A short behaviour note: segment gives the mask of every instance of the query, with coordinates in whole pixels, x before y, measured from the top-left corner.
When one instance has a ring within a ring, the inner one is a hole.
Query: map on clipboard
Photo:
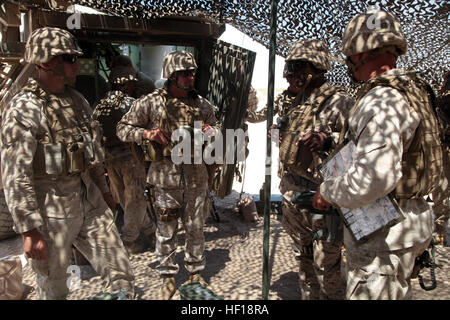
[[[401,211],[394,198],[388,195],[378,199],[370,204],[355,209],[337,208],[343,218],[346,226],[357,241],[366,241],[372,235],[378,231],[392,226],[404,219],[404,215]],[[353,163],[354,159],[355,145],[353,141],[349,140],[338,147],[322,165],[318,169],[324,180],[338,177],[345,173]]]

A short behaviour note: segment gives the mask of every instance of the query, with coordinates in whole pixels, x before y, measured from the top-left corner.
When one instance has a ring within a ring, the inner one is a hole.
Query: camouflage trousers
[[[205,243],[203,227],[207,216],[205,210],[207,195],[207,186],[205,183],[204,187],[187,188],[177,189],[167,189],[156,186],[154,190],[155,200],[155,208],[157,216],[156,247],[156,252],[159,259],[159,264],[156,268],[161,275],[174,275],[178,273],[179,267],[176,261],[178,221],[180,217],[186,234],[185,243],[185,256],[184,261],[186,269],[190,273],[196,273],[201,271],[205,268],[204,243]]]
[[[347,281],[347,289],[346,298],[349,300],[399,300],[412,298],[412,293],[410,279],[413,270],[416,257],[426,250],[430,242],[430,238],[412,247],[392,251],[384,250],[377,250],[364,245],[357,248],[353,247],[346,250],[346,264],[344,270]],[[344,238],[352,237],[345,227]]]
[[[127,156],[113,159],[105,162],[105,166],[110,180],[110,188],[114,198],[120,203],[124,211],[124,224],[122,228],[122,240],[126,242],[134,242],[138,237],[141,230],[146,235],[152,235],[156,229],[156,225],[149,217],[147,213],[147,204],[144,196],[144,192],[146,175],[145,168],[136,161],[131,154]]]
[[[38,295],[40,299],[51,300],[61,300],[66,298],[73,283],[80,279],[80,271],[77,266],[69,266],[73,245],[86,257],[96,271],[101,277],[104,291],[109,292],[124,289],[131,298],[134,294],[134,277],[128,256],[115,225],[112,213],[103,200],[100,191],[95,185],[91,184],[87,189],[85,188],[80,200],[84,211],[71,218],[60,218],[46,217],[43,224],[39,229],[47,244],[48,260],[38,260],[30,259],[31,267],[37,274]]]
[[[280,183],[280,190],[283,194],[283,204],[282,211],[283,215],[282,222],[283,227],[293,241],[293,246],[295,258],[299,261],[299,284],[303,300],[316,300],[320,299],[329,300],[339,300],[344,299],[345,293],[345,282],[341,274],[341,244],[337,244],[326,241],[317,232],[325,227],[325,222],[321,214],[319,219],[307,210],[297,208],[289,201],[293,194],[293,190],[298,191],[302,190],[302,187],[296,186],[283,176]]]

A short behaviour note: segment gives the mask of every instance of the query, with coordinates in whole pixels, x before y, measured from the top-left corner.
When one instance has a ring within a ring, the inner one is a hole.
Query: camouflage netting
[[[321,38],[327,42],[335,59],[331,80],[339,84],[348,84],[349,80],[346,74],[347,67],[342,65],[342,56],[338,50],[341,46],[341,38],[346,25],[354,15],[365,11],[371,6],[375,5],[391,12],[400,20],[408,42],[408,52],[400,60],[400,67],[418,70],[437,88],[441,83],[444,72],[449,69],[449,10],[450,4],[446,1],[415,0],[411,1],[385,0],[381,1],[359,0],[326,1],[308,0],[279,0],[278,4],[277,21],[277,53],[285,58],[290,44],[300,39],[311,38]],[[172,15],[206,17],[230,24],[268,48],[270,39],[270,0],[264,0],[164,0],[127,0],[76,0],[71,2],[83,5],[114,15],[139,18],[152,18]]]
[[[366,11],[369,7],[374,5],[391,12],[400,20],[408,42],[408,51],[400,60],[400,67],[417,70],[423,73],[426,79],[436,88],[442,83],[442,76],[449,67],[449,11],[450,5],[447,1],[413,0],[409,1],[389,0],[376,1],[370,0],[343,0],[339,1],[319,0],[279,0],[277,20],[277,53],[285,58],[290,44],[300,39],[313,38],[325,39],[335,59],[331,81],[340,84],[349,84],[349,79],[346,74],[347,67],[342,65],[342,56],[338,50],[341,46],[341,38],[346,25],[354,15]],[[207,18],[230,24],[268,48],[270,39],[270,0],[123,0],[75,0],[71,3],[87,6],[109,14],[127,17],[142,18],[153,18],[167,16],[191,16]]]

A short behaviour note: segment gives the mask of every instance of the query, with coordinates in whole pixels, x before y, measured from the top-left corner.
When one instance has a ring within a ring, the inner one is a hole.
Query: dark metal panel
[[[226,138],[225,130],[243,128],[245,114],[256,55],[256,53],[221,41],[216,41],[212,46],[211,63],[209,69],[208,89],[206,97],[211,103],[217,107],[216,117],[222,125],[224,141],[224,157],[226,157]],[[214,179],[213,190],[218,197],[224,197],[231,193],[236,164],[228,164],[224,163],[220,168]]]

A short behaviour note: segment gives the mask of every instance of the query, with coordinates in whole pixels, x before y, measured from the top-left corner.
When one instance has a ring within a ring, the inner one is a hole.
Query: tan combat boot
[[[159,299],[162,300],[170,300],[175,293],[176,291],[176,287],[175,278],[172,276],[164,276],[163,279],[163,283],[160,289],[159,294]]]
[[[189,284],[196,282],[198,282],[200,283],[205,287],[209,288],[208,284],[206,282],[201,276],[199,273],[193,273],[189,275],[189,278],[187,282]]]

